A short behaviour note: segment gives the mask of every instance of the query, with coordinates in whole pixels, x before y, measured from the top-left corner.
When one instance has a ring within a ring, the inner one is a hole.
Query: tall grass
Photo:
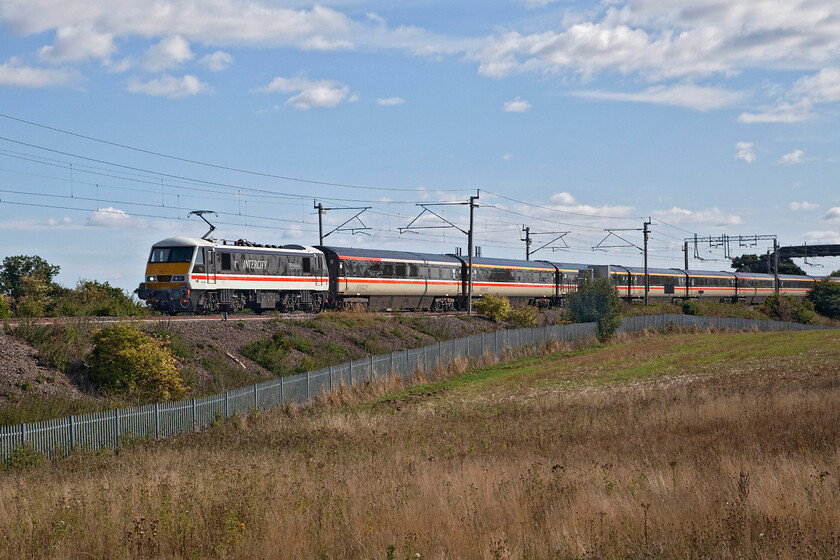
[[[119,454],[76,455],[62,462],[13,470],[0,479],[0,557],[220,558],[480,558],[770,558],[833,557],[839,547],[840,380],[837,374],[840,336],[834,332],[648,336],[642,343],[624,342],[593,351],[574,351],[466,373],[460,378],[397,392],[400,382],[341,390],[317,408],[288,407],[275,413],[252,414],[207,431],[172,440],[123,448]],[[612,375],[611,371],[630,363],[645,367],[643,375]]]

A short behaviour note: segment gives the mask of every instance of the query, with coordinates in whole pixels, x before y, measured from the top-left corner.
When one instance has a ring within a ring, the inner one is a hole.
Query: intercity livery
[[[149,255],[144,284],[138,295],[153,309],[170,314],[232,312],[247,308],[257,313],[271,310],[313,312],[357,306],[375,310],[395,309],[445,311],[467,309],[469,296],[469,262],[466,256],[320,246],[260,245],[242,239],[234,241],[208,238],[170,237],[154,244]],[[472,298],[493,294],[506,297],[513,303],[548,307],[563,306],[567,295],[578,290],[585,278],[609,277],[619,296],[628,301],[639,301],[645,298],[645,269],[634,267],[473,257]],[[820,277],[694,270],[648,268],[648,300],[652,302],[677,302],[688,299],[739,302],[758,304],[776,293],[802,298]]]

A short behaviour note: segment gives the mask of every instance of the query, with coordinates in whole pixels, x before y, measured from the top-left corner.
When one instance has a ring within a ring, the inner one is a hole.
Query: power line
[[[404,192],[415,192],[419,189],[380,187],[330,182],[268,173],[203,162],[162,153],[102,139],[58,128],[0,113],[0,117],[25,124],[103,144],[172,160],[222,170],[269,178],[326,186],[379,191]],[[437,189],[443,192],[463,192],[470,189],[453,189],[449,190]]]

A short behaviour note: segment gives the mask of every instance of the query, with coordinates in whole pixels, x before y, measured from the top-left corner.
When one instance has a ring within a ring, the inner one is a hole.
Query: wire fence
[[[161,438],[202,429],[235,415],[242,415],[254,410],[265,410],[288,403],[306,403],[339,387],[385,380],[398,375],[408,384],[419,372],[430,378],[461,360],[503,359],[523,349],[547,345],[553,341],[577,341],[595,337],[598,331],[595,322],[491,332],[423,347],[374,356],[288,377],[276,379],[220,394],[167,403],[159,403],[67,417],[38,422],[0,427],[0,460],[6,461],[18,447],[26,446],[52,457],[63,456],[75,449],[98,450],[117,447],[128,438]],[[625,317],[618,333],[629,333],[653,329],[690,328],[743,331],[810,330],[822,328],[794,323],[677,315]]]

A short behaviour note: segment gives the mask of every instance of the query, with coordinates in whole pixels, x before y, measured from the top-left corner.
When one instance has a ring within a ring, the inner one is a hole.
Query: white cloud
[[[512,100],[505,102],[502,109],[506,112],[514,112],[523,113],[528,111],[532,106],[528,101],[520,99],[521,98],[517,96]]]
[[[108,59],[115,50],[113,34],[96,30],[90,26],[77,26],[71,25],[59,27],[56,32],[54,45],[44,47],[39,51],[39,55],[42,60],[50,62],[76,62],[85,61],[93,58]]]
[[[812,110],[812,105],[807,102],[790,103],[786,102],[781,102],[776,106],[769,108],[757,113],[753,113],[745,112],[738,116],[738,121],[747,124],[762,123],[791,124],[801,122],[815,118],[816,114]]]
[[[146,53],[144,61],[144,68],[151,72],[157,73],[162,71],[180,67],[185,62],[195,57],[190,47],[190,43],[181,36],[174,36],[162,39],[159,43],[149,48]]]
[[[729,226],[743,224],[743,219],[738,215],[725,212],[716,207],[702,210],[689,210],[674,206],[670,209],[656,212],[653,214],[659,218],[665,217],[665,221],[673,223],[688,224],[700,224],[712,226]]]
[[[42,68],[27,66],[18,58],[11,58],[9,61],[0,65],[0,86],[9,86],[31,88],[66,86],[76,86],[84,80],[77,71],[68,69]]]
[[[144,82],[137,79],[130,80],[128,84],[128,91],[132,93],[142,93],[153,96],[165,97],[173,99],[178,99],[211,92],[212,88],[208,85],[202,82],[195,75],[186,75],[180,78],[164,75],[157,78]]]
[[[738,142],[735,146],[738,151],[735,156],[735,159],[743,160],[747,163],[751,163],[755,162],[757,158],[754,149],[754,143],[750,142]]]
[[[111,207],[95,210],[86,220],[86,225],[93,227],[110,227],[114,228],[125,227],[129,225],[137,225],[132,223],[132,218],[125,211]]]
[[[505,154],[501,156],[504,161],[510,161],[512,160],[514,156],[511,154]]]
[[[840,221],[840,207],[834,207],[829,209],[827,213],[820,220],[829,221]]]
[[[819,204],[812,203],[806,202],[794,202],[789,203],[789,209],[793,211],[810,211],[815,210],[819,208]]]
[[[670,86],[653,86],[641,92],[632,93],[599,91],[580,91],[572,94],[577,97],[601,100],[635,102],[657,104],[689,108],[701,111],[706,111],[718,109],[737,103],[744,98],[744,94],[740,92],[735,92],[720,88],[696,86],[691,84]]]
[[[349,103],[359,99],[356,95],[348,99],[349,87],[338,82],[329,80],[311,81],[305,78],[294,78],[276,77],[266,86],[255,91],[265,93],[279,92],[284,93],[298,93],[288,99],[285,104],[300,109],[307,109],[315,107],[333,108],[346,99]]]
[[[653,81],[690,77],[699,78],[714,75],[731,76],[749,68],[820,68],[826,63],[828,53],[836,52],[840,46],[840,21],[836,7],[811,0],[759,0],[752,2],[725,2],[721,0],[612,0],[602,3],[602,8],[578,13],[568,12],[562,28],[525,34],[503,30],[469,53],[469,58],[479,63],[479,72],[492,77],[501,77],[523,72],[569,72],[585,77],[601,72],[616,72],[627,75],[639,74]]]
[[[381,98],[377,99],[377,104],[384,106],[392,106],[404,104],[405,100],[399,97],[391,97],[389,98]]]
[[[821,231],[813,231],[807,232],[803,235],[803,239],[808,242],[821,243],[840,243],[840,233],[835,231],[825,230]]]
[[[351,50],[354,46],[352,42],[341,39],[329,39],[319,35],[315,35],[300,42],[299,45],[303,50],[326,51],[345,50]]]
[[[570,193],[566,192],[560,192],[552,195],[550,199],[551,203],[556,204],[568,206],[576,203],[575,199]]]
[[[197,41],[210,45],[230,44],[260,46],[283,46],[298,45],[311,41],[317,42],[319,37],[325,41],[341,44],[356,25],[347,16],[333,9],[316,5],[310,9],[292,9],[274,6],[270,3],[251,0],[213,0],[205,2],[177,2],[166,0],[68,0],[4,0],[0,9],[0,17],[9,31],[21,35],[30,35],[65,29],[79,29],[110,36],[152,38],[156,37],[179,36],[190,42]]]
[[[213,72],[220,72],[228,69],[234,63],[234,57],[228,53],[220,50],[213,53],[202,58],[199,63]]]
[[[779,163],[785,165],[793,165],[803,163],[804,159],[804,151],[799,149],[798,149],[791,152],[780,157]]]

